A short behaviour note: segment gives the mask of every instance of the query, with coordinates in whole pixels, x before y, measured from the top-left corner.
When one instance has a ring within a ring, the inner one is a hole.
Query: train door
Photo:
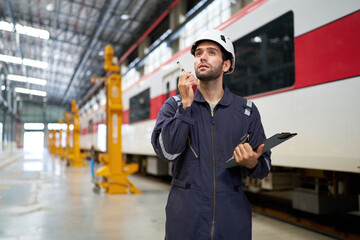
[[[180,73],[178,69],[175,70],[164,76],[162,84],[162,88],[164,93],[165,93],[165,100],[172,96],[176,95],[177,93],[177,85]]]

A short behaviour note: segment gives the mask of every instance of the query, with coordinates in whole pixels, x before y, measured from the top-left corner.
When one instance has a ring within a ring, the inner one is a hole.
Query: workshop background
[[[298,133],[295,137],[272,149],[272,167],[269,176],[262,180],[243,177],[243,188],[252,206],[253,239],[263,240],[282,239],[360,239],[360,187],[360,94],[360,3],[356,0],[328,0],[306,1],[283,0],[23,0],[0,0],[0,240],[39,239],[117,239],[127,240],[148,239],[165,239],[165,208],[171,184],[171,163],[160,160],[151,146],[150,137],[159,111],[165,100],[179,93],[177,87],[180,71],[178,61],[185,70],[194,72],[190,47],[197,36],[207,29],[221,29],[233,42],[236,56],[234,73],[224,77],[224,85],[234,93],[253,101],[259,109],[267,137],[282,132]]]

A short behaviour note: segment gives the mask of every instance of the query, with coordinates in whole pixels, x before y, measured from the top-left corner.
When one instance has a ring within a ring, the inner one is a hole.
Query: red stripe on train
[[[300,88],[333,81],[352,77],[360,75],[360,53],[359,49],[360,37],[360,11],[354,13],[306,34],[300,36],[295,39],[295,76],[296,74],[295,88]]]
[[[163,104],[166,100],[167,98],[166,94],[164,94],[150,100],[150,119],[157,119],[158,113]],[[177,94],[176,90],[172,90],[174,91],[170,91],[169,96],[169,97],[174,96]]]
[[[81,131],[81,135],[86,135],[88,133],[88,129],[86,128],[82,128]]]
[[[123,114],[122,123],[125,124],[129,124],[129,109],[125,110],[124,110],[122,114]]]
[[[156,119],[159,111],[162,105],[166,100],[166,94],[162,94],[164,95],[161,95],[151,99],[150,102],[150,119]]]

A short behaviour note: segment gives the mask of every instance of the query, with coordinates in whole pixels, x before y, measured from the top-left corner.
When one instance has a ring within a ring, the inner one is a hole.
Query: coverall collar
[[[233,99],[233,95],[229,90],[228,88],[223,85],[224,93],[224,94],[221,99],[217,104],[217,105],[228,106],[232,103]],[[206,101],[199,90],[197,88],[194,97],[194,101],[204,103],[202,102],[206,102]]]

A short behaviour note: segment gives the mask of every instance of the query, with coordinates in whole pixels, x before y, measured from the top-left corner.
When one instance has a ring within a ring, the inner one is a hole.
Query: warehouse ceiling
[[[69,106],[72,99],[80,100],[92,86],[90,80],[92,76],[104,76],[103,65],[103,50],[108,43],[114,47],[115,55],[121,58],[170,5],[179,1],[169,0],[10,0],[0,0],[0,65],[5,71],[8,81],[20,91],[26,91],[20,95],[24,101],[45,101],[50,104]],[[33,33],[33,29],[27,27],[45,30],[49,32]],[[41,97],[36,95],[39,91],[45,91],[47,95]],[[26,94],[28,90],[22,89],[32,89],[31,94]]]

